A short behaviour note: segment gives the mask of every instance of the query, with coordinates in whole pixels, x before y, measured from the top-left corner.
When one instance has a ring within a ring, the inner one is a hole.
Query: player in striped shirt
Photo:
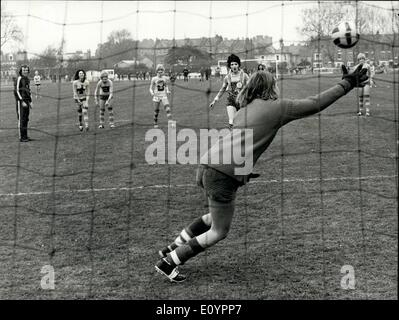
[[[76,71],[74,79],[72,86],[73,86],[73,97],[77,106],[77,110],[79,119],[79,130],[83,132],[82,113],[86,132],[89,130],[88,113],[88,105],[90,93],[89,83],[86,78],[86,74],[84,70],[80,69]]]
[[[236,98],[240,108],[235,118],[234,129],[224,136],[201,157],[200,166],[197,172],[197,184],[205,190],[208,198],[210,212],[194,220],[189,226],[184,229],[173,243],[158,252],[162,258],[155,265],[156,270],[174,282],[182,282],[187,278],[179,273],[177,266],[183,264],[201,252],[226,238],[231,225],[235,209],[235,197],[238,188],[248,183],[251,178],[259,176],[251,173],[256,162],[272,142],[280,128],[294,120],[300,119],[320,112],[332,104],[355,87],[362,87],[367,79],[366,70],[359,66],[353,73],[349,74],[343,65],[343,78],[337,84],[317,95],[302,99],[280,99],[276,87],[276,82],[272,74],[266,71],[259,71],[253,74],[244,88]],[[245,147],[245,157],[238,162],[231,158],[213,163],[209,159],[223,159],[226,154],[231,155],[231,150],[238,150],[242,151]],[[241,131],[236,129],[249,129],[252,139],[252,143],[246,143],[247,137]]]
[[[35,74],[33,78],[34,83],[36,87],[36,98],[37,100],[40,92],[41,82],[41,76],[40,76],[38,71],[36,69]]]
[[[153,98],[152,98],[154,109],[154,128],[158,128],[158,117],[160,110],[160,103],[162,102],[165,111],[170,125],[174,125],[172,118],[171,110],[168,98],[168,94],[170,93],[168,86],[169,79],[164,74],[165,69],[163,65],[159,64],[156,69],[157,75],[151,79],[150,87],[149,91]]]
[[[232,53],[227,60],[227,65],[230,70],[224,79],[222,87],[214,99],[211,103],[209,107],[211,109],[213,108],[215,103],[222,97],[225,91],[228,93],[227,104],[226,108],[229,120],[229,128],[232,129],[235,115],[239,108],[238,104],[236,102],[236,98],[238,94],[242,88],[247,82],[249,78],[247,74],[242,70],[240,69],[241,63],[240,58]]]
[[[99,128],[104,128],[105,116],[105,108],[109,109],[108,110],[109,120],[110,129],[115,127],[114,121],[113,104],[113,82],[108,79],[108,73],[104,71],[101,73],[99,82],[97,84],[94,95],[95,101],[96,106],[100,106],[100,123]]]

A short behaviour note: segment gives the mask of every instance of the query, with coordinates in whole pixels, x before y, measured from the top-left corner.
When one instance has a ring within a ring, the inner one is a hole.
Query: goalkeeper
[[[214,159],[215,155],[222,159],[225,152],[232,152],[238,143],[250,150],[245,152],[245,160],[254,164],[260,156],[268,147],[281,127],[294,120],[300,119],[317,113],[323,110],[356,87],[363,87],[368,78],[367,71],[360,66],[353,72],[349,74],[347,70],[343,65],[343,78],[337,84],[317,95],[302,99],[279,99],[276,83],[272,74],[266,71],[258,71],[251,76],[247,84],[240,92],[237,99],[240,109],[237,113],[234,120],[234,129],[252,129],[253,137],[253,145],[247,146],[240,132],[229,134],[221,138],[201,159],[201,164],[197,172],[197,184],[206,190],[209,204],[210,212],[198,218],[182,231],[173,243],[159,251],[161,258],[155,266],[156,270],[167,277],[173,282],[179,282],[184,281],[186,277],[179,273],[177,266],[184,263],[191,258],[225,238],[229,231],[235,208],[234,202],[237,189],[247,183],[250,178],[258,176],[251,173],[252,168],[243,175],[237,175],[238,170],[244,166],[230,161],[229,163],[209,164],[208,159]]]

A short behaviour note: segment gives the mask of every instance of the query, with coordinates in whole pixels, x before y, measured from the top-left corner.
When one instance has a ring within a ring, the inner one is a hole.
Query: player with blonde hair
[[[360,65],[365,69],[367,70],[367,73],[368,79],[365,84],[364,87],[358,89],[358,93],[359,97],[358,102],[358,116],[365,114],[365,116],[370,116],[370,109],[371,105],[370,98],[371,85],[373,84],[373,75],[371,65],[367,62],[366,57],[364,53],[359,53],[357,57],[358,63],[358,64],[355,68]],[[364,114],[364,110],[365,108],[365,112]]]
[[[100,80],[98,82],[94,93],[94,97],[96,106],[99,106],[100,110],[100,121],[99,128],[104,128],[105,116],[105,107],[108,111],[109,123],[110,129],[115,127],[114,121],[113,102],[113,83],[108,77],[108,73],[105,71],[103,71],[100,76]]]
[[[40,92],[41,82],[41,76],[40,76],[38,71],[36,69],[35,74],[33,78],[33,81],[36,87],[36,94],[35,96],[37,100]]]
[[[152,77],[149,90],[152,97],[153,104],[154,108],[154,128],[158,128],[158,118],[160,110],[160,103],[162,102],[165,111],[168,119],[169,124],[173,125],[171,110],[168,98],[168,94],[170,94],[168,84],[169,80],[167,76],[164,75],[165,68],[162,64],[158,64],[156,68],[156,76]]]

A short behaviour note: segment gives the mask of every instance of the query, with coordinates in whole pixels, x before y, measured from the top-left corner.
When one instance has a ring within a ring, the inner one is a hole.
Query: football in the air
[[[338,26],[334,28],[331,35],[332,35],[333,43],[340,48],[347,49],[351,48],[357,44],[359,40],[360,36],[357,32],[354,24],[349,22],[341,22]]]

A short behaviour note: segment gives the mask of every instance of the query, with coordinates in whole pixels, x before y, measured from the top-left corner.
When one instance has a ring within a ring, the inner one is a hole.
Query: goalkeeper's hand
[[[364,87],[365,85],[364,81],[368,80],[367,72],[367,68],[362,68],[362,65],[359,65],[353,72],[349,73],[348,72],[347,68],[343,65],[342,64],[342,69],[343,75],[342,79],[348,81],[351,86],[350,90],[355,87]]]

